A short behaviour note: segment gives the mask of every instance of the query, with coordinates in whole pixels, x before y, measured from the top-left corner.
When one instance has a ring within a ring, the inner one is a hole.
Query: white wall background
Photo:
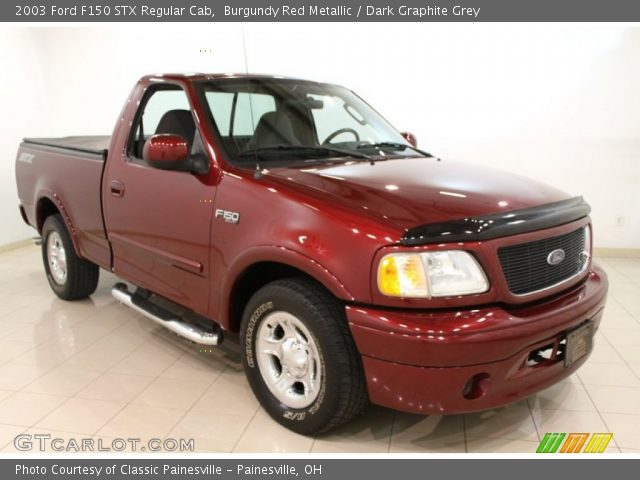
[[[351,87],[390,120],[398,129],[415,132],[422,147],[446,158],[494,166],[533,177],[585,197],[593,207],[596,247],[640,248],[640,29],[606,25],[492,24],[383,24],[167,25],[124,25],[65,28],[0,28],[0,60],[4,73],[0,78],[3,111],[0,120],[0,246],[34,234],[19,219],[13,169],[16,148],[22,136],[51,136],[110,133],[122,104],[137,78],[143,74],[174,71],[243,72],[245,68],[241,34],[244,28],[250,72],[273,73],[338,83]]]

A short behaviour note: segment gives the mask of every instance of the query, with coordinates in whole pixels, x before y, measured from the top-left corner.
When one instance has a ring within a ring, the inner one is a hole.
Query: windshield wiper
[[[357,149],[383,149],[402,150],[409,149],[414,151],[426,157],[434,157],[434,155],[422,150],[407,144],[396,142],[380,142],[376,143],[366,143],[358,145]]]
[[[268,153],[286,152],[303,154],[305,153],[312,153],[323,154],[334,153],[349,157],[369,160],[371,157],[366,154],[349,150],[329,146],[313,145],[273,145],[246,150],[238,154],[243,157]]]

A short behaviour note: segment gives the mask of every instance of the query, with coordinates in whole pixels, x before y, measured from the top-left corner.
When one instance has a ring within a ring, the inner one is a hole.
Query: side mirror
[[[167,170],[184,171],[203,174],[208,172],[208,161],[204,155],[190,155],[188,143],[185,138],[178,135],[170,134],[157,134],[149,138],[145,143],[143,150],[143,160],[151,166],[155,168]]]
[[[417,139],[415,135],[409,132],[401,132],[401,134],[406,141],[412,146],[417,148]]]

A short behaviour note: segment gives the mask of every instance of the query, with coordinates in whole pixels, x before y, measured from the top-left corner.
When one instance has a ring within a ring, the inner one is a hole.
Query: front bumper
[[[587,360],[588,354],[566,368],[559,348],[568,332],[590,320],[596,331],[600,323],[608,286],[606,273],[594,264],[584,282],[561,295],[532,305],[514,307],[490,306],[477,309],[417,311],[384,310],[365,307],[347,306],[347,316],[351,331],[362,357],[371,402],[395,409],[410,412],[436,414],[462,413],[489,409],[518,401],[556,383],[576,371]],[[532,364],[532,353],[546,350],[551,345],[551,358]]]

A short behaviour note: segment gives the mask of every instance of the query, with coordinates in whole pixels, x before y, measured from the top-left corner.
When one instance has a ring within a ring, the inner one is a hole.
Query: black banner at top
[[[286,1],[264,0],[97,0],[11,0],[0,2],[0,22],[7,22],[558,22],[640,22],[640,2],[632,0],[402,0],[294,0]]]

